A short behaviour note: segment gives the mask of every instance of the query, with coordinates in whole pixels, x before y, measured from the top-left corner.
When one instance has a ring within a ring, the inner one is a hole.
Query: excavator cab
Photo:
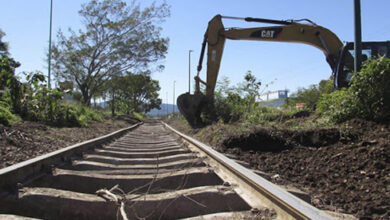
[[[340,52],[340,57],[338,61],[337,68],[334,79],[334,84],[336,88],[348,87],[351,83],[352,77],[354,71],[353,67],[354,57],[355,59],[354,52],[354,42],[347,42],[344,46]],[[366,60],[375,56],[385,56],[390,58],[390,41],[378,41],[374,42],[362,42],[362,66]]]

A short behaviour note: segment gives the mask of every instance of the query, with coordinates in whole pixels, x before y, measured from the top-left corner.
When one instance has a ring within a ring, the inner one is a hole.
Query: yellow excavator
[[[321,50],[325,54],[326,60],[332,69],[335,87],[340,88],[348,86],[352,76],[354,64],[353,47],[353,42],[343,44],[337,36],[331,31],[314,23],[308,19],[294,20],[276,20],[248,17],[244,18],[216,15],[213,19],[209,21],[208,27],[204,36],[199,62],[197,69],[198,72],[195,78],[195,90],[194,94],[187,93],[180,95],[177,99],[178,107],[181,113],[193,128],[202,127],[203,123],[200,116],[203,111],[208,111],[205,107],[207,103],[212,102],[225,42],[226,39],[235,40],[245,40],[301,43],[311,45]],[[390,53],[390,41],[385,41],[381,42],[362,42],[363,57],[370,57],[377,54],[389,57]],[[275,24],[278,26],[271,26],[251,28],[225,28],[221,19],[236,19],[243,20],[247,22],[257,22],[271,24]],[[200,79],[199,74],[202,68],[202,63],[207,44],[207,81]],[[200,91],[200,82],[206,86],[205,95]]]

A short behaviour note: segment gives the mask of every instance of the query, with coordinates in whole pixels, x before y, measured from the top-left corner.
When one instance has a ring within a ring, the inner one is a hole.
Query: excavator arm
[[[304,24],[293,21],[282,21],[265,19],[251,18],[246,18],[224,17],[220,15],[216,15],[209,23],[205,34],[198,66],[198,73],[195,79],[195,94],[192,95],[188,93],[180,95],[177,101],[179,109],[192,127],[199,127],[203,125],[200,118],[200,114],[205,105],[212,100],[216,84],[224,47],[226,39],[235,40],[244,40],[301,43],[313,46],[321,50],[325,55],[326,59],[334,73],[336,72],[340,54],[343,44],[335,34],[326,28],[319,26],[308,20],[310,24]],[[226,29],[222,22],[222,18],[227,18],[240,19],[251,22],[258,22],[276,24],[278,26],[272,26],[253,28],[234,28]],[[202,64],[206,46],[207,44],[207,77],[206,82],[199,78],[199,74],[202,68]],[[350,54],[345,60],[345,65],[353,67],[353,59]],[[207,87],[204,95],[200,90],[200,82]]]
[[[237,28],[225,29],[222,22],[222,16],[217,14],[209,23],[207,31],[205,35],[205,39],[207,43],[207,72],[206,91],[206,95],[212,95],[214,91],[222,57],[225,41],[226,39],[235,40],[265,41],[276,42],[284,42],[301,43],[313,46],[321,50],[325,55],[326,59],[330,66],[333,72],[336,72],[337,64],[339,57],[340,51],[343,46],[343,44],[335,34],[326,28],[313,24],[303,24],[292,21],[279,21],[264,19],[260,19],[261,22],[270,22],[280,24],[279,26],[274,26],[254,28]],[[258,19],[246,18],[246,20],[253,21]],[[200,78],[196,78],[196,83],[200,82]],[[202,67],[198,68],[198,73],[201,69]],[[353,66],[353,62],[349,64]]]

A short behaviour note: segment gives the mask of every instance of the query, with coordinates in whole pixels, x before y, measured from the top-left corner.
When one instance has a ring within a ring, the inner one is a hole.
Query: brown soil
[[[362,219],[390,219],[390,132],[389,125],[378,124],[358,119],[354,119],[344,124],[339,128],[321,129],[308,129],[297,131],[272,127],[254,127],[239,129],[233,125],[228,126],[219,124],[213,125],[200,130],[191,130],[186,125],[173,121],[169,122],[193,135],[203,141],[215,146],[219,151],[230,154],[235,154],[241,160],[248,162],[252,167],[277,178],[270,178],[275,183],[285,185],[292,185],[310,194],[312,199],[312,204],[318,208],[352,214]]]
[[[89,123],[88,127],[83,128],[75,127],[70,128],[68,127],[61,128],[53,127],[39,123],[26,121],[15,124],[9,127],[6,127],[0,124],[0,168],[3,168],[56,150],[90,139],[110,133],[135,123],[135,120],[127,119],[116,119],[112,120],[107,120],[103,122],[93,122]]]

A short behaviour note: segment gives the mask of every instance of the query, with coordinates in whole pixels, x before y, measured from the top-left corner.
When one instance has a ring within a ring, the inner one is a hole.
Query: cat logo
[[[255,31],[251,33],[250,37],[259,38],[266,38],[273,39],[278,38],[281,32],[282,32],[282,28],[270,28],[266,29]]]
[[[261,32],[261,37],[266,38],[273,38],[275,31],[271,30],[264,30],[262,31]]]

